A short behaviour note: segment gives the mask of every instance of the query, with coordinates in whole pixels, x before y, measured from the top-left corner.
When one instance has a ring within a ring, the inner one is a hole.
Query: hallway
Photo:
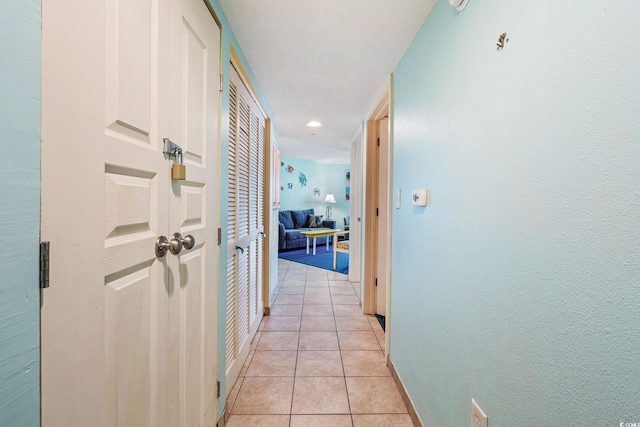
[[[384,333],[375,317],[363,315],[358,304],[357,291],[345,275],[279,259],[279,282],[270,316],[264,318],[251,346],[251,351],[237,381],[228,398],[227,407],[231,414],[227,426],[302,427],[326,426],[341,427],[387,426],[400,427],[414,426],[392,376],[384,362]]]

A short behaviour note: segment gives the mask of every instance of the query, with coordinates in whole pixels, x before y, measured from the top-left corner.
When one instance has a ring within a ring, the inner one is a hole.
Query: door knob
[[[177,232],[173,234],[172,238],[180,240],[184,249],[189,250],[193,248],[195,244],[195,239],[192,235],[188,235],[184,237],[178,232]]]
[[[156,239],[155,248],[155,252],[157,257],[164,257],[168,251],[175,255],[179,253],[182,249],[183,244],[181,239],[176,238],[174,234],[169,242],[166,236],[160,236]]]

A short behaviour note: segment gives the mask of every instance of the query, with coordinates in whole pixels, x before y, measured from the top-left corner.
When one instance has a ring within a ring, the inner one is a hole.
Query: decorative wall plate
[[[465,8],[468,2],[468,0],[449,0],[449,2],[452,6],[456,8],[456,10],[460,12],[461,11]]]

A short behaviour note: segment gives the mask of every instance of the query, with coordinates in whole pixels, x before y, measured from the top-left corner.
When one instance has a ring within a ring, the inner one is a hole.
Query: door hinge
[[[377,288],[378,284],[378,280],[376,277],[375,281],[375,285]]]
[[[379,208],[376,208],[376,216],[379,216]]]
[[[223,92],[224,75],[222,74],[220,74],[219,91]]]
[[[50,244],[49,240],[44,242],[40,242],[39,270],[39,287],[42,289],[49,287],[49,268]]]
[[[380,138],[377,138],[377,146],[380,147]]]
[[[222,232],[221,228],[218,228],[218,245],[221,245],[222,237]]]
[[[221,394],[221,385],[220,381],[217,381],[217,398],[220,398]]]

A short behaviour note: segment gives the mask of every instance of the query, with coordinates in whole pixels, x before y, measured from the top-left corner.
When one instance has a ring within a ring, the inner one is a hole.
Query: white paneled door
[[[263,283],[265,242],[264,238],[265,158],[265,116],[243,83],[239,75],[232,65],[230,78],[229,121],[229,187],[227,236],[228,240],[227,278],[226,349],[226,375],[227,393],[231,390],[249,352],[250,343],[257,330],[263,314]]]
[[[60,0],[43,4],[42,240],[51,241],[50,287],[42,293],[42,426],[210,426],[216,423],[217,326],[216,322],[218,251],[216,234],[219,223],[219,116],[220,30],[203,0],[106,0],[95,2]],[[153,247],[158,236],[170,237],[177,232],[195,237],[194,248],[157,258]],[[187,179],[171,180],[172,157],[163,153],[165,137],[182,147]]]

